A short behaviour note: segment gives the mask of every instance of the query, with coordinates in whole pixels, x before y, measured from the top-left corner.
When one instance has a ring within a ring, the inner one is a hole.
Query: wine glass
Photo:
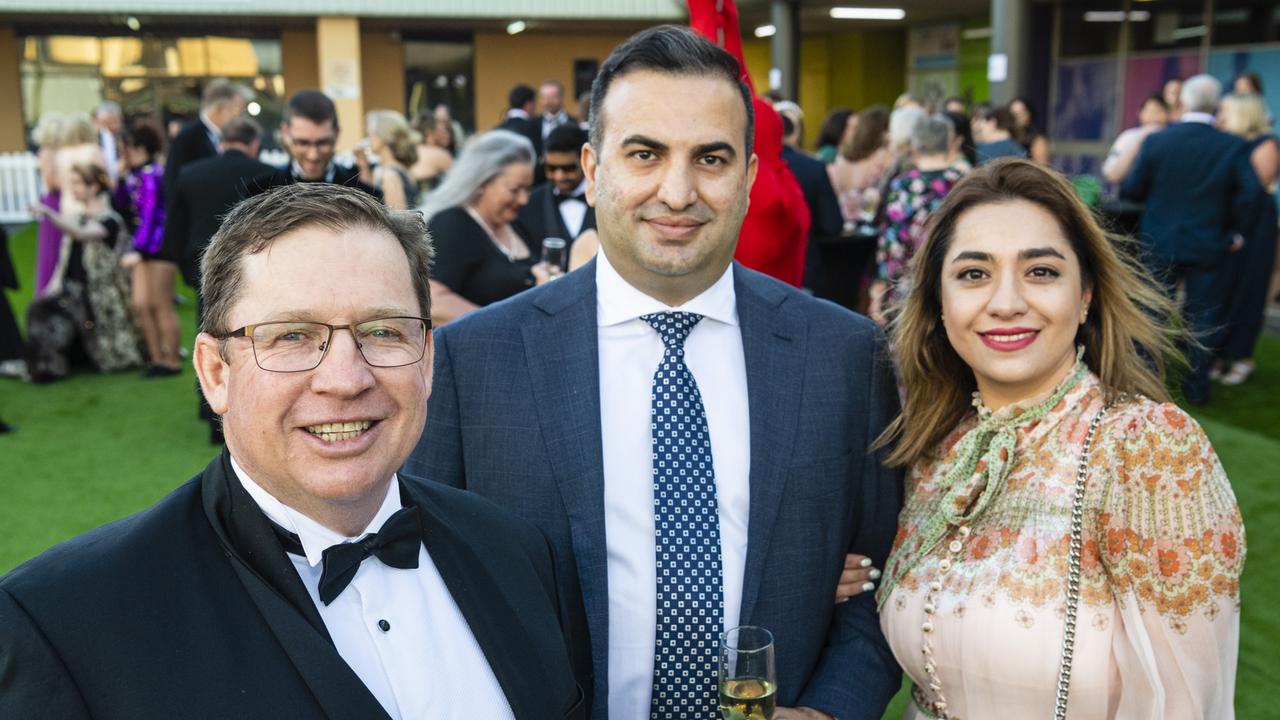
[[[773,636],[767,629],[756,626],[740,626],[722,632],[719,668],[719,704],[722,720],[771,720],[776,710],[776,679]]]
[[[550,237],[544,239],[542,245],[542,262],[546,267],[549,277],[553,279],[565,274],[566,256],[566,240],[559,238]]]

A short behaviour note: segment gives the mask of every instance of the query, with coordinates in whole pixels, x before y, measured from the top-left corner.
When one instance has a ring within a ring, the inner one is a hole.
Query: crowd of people
[[[1054,170],[1031,104],[928,106],[917,98],[828,115],[810,156],[798,105],[754,96],[741,59],[689,29],[665,25],[635,34],[602,63],[581,119],[568,115],[560,83],[514,87],[494,128],[465,139],[446,113],[368,112],[353,166],[335,161],[341,130],[332,100],[312,89],[290,96],[279,132],[291,161],[280,169],[256,161],[263,129],[244,113],[247,89],[219,80],[206,88],[200,113],[164,149],[154,126],[120,121],[118,107],[42,124],[51,195],[34,208],[41,222],[40,290],[29,311],[24,370],[41,383],[66,376],[79,361],[104,372],[145,365],[150,378],[182,372],[172,300],[176,273],[199,290],[194,364],[212,439],[228,446],[196,479],[144,514],[57,549],[0,580],[0,715],[181,715],[194,704],[213,716],[496,717],[708,718],[735,701],[716,662],[722,629],[759,624],[776,636],[776,676],[767,678],[778,720],[879,718],[905,672],[912,682],[910,718],[992,717],[1211,718],[1232,716],[1246,536],[1231,486],[1206,435],[1168,396],[1165,361],[1187,356],[1186,401],[1206,402],[1211,380],[1246,380],[1275,261],[1280,156],[1256,76],[1225,99],[1211,76],[1196,76],[1148,100],[1103,167],[1124,198],[1146,203],[1136,242],[1111,236],[1068,180]],[[131,644],[94,642],[86,628],[119,630]],[[200,626],[175,641],[169,624],[195,618]],[[150,547],[156,576],[131,556]]]

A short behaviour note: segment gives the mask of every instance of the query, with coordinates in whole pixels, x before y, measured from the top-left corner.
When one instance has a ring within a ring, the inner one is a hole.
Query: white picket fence
[[[38,201],[44,192],[38,169],[37,158],[33,153],[0,153],[0,224],[22,224],[30,221],[32,216],[28,209],[30,204]]]

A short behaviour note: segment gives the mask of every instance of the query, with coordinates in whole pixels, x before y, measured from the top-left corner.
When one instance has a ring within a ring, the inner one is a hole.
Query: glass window
[[[1130,48],[1136,52],[1182,48],[1197,48],[1202,44],[1208,32],[1204,10],[1205,0],[1161,0],[1157,2],[1134,4],[1134,12],[1145,13],[1136,17],[1131,15],[1130,28]]]
[[[406,40],[404,44],[405,62],[405,80],[408,97],[406,105],[410,119],[423,110],[446,104],[450,109],[450,116],[468,132],[475,130],[474,105],[474,45],[469,41]]]
[[[1059,46],[1059,56],[1065,58],[1114,54],[1118,52],[1120,36],[1125,16],[1123,0],[1110,0],[1076,3],[1064,3],[1060,5]]]
[[[1280,42],[1280,6],[1273,0],[1214,0],[1213,24],[1211,40],[1214,46]]]

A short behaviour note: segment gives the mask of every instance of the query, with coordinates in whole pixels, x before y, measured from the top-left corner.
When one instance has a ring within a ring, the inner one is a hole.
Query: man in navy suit
[[[1244,140],[1212,127],[1222,87],[1214,77],[1200,74],[1184,82],[1181,97],[1184,111],[1180,122],[1153,134],[1144,141],[1133,168],[1120,190],[1124,198],[1146,203],[1139,230],[1144,262],[1173,298],[1179,280],[1185,284],[1184,316],[1199,343],[1187,349],[1191,367],[1182,389],[1187,402],[1201,405],[1209,399],[1209,371],[1222,307],[1227,297],[1229,280],[1224,271],[1226,255],[1239,249],[1233,222],[1236,217],[1251,217],[1254,205],[1262,200],[1262,190],[1249,161]]]
[[[181,170],[184,166],[201,159],[217,155],[222,125],[243,113],[252,92],[247,88],[224,79],[215,79],[208,84],[204,90],[199,116],[185,125],[169,144],[166,154],[165,179],[165,197],[171,197]]]
[[[606,60],[592,90],[591,140],[582,157],[600,242],[598,258],[580,270],[443,327],[436,336],[435,386],[424,436],[405,468],[486,496],[540,527],[551,543],[561,597],[578,599],[570,613],[585,615],[589,638],[574,635],[573,661],[593,673],[593,718],[717,717],[715,656],[721,631],[739,625],[763,625],[776,637],[778,718],[878,718],[900,685],[900,673],[880,632],[871,594],[832,603],[845,554],[854,547],[881,565],[890,547],[901,500],[900,478],[867,449],[899,409],[883,336],[872,322],[736,264],[732,259],[758,160],[752,154],[752,102],[735,58],[685,28],[664,25],[635,34]]]

